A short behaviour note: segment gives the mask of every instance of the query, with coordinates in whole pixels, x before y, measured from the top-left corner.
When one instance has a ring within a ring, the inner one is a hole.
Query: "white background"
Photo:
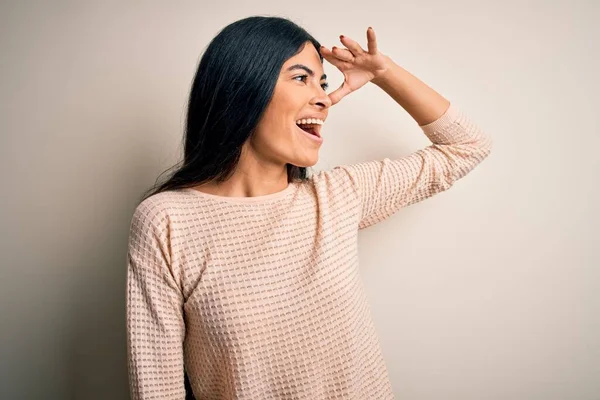
[[[251,2],[219,1],[203,2],[3,2],[0,6],[0,165],[2,188],[0,215],[1,286],[0,397],[4,399],[128,399],[125,342],[125,268],[128,228],[138,198],[164,170],[178,162],[188,92],[201,54],[217,32],[231,22],[252,15],[284,16],[304,27],[327,47],[340,46],[340,33],[366,45],[366,28],[373,25],[381,51],[449,99],[494,138],[491,156],[448,191],[406,209],[360,234],[361,267],[396,397],[405,400],[600,400],[600,211],[599,47],[599,3],[591,1],[293,1],[255,0]],[[430,144],[414,120],[383,91],[370,83],[335,106],[323,131],[324,141],[315,170],[366,160],[400,157]],[[332,91],[342,82],[342,74],[326,61]]]

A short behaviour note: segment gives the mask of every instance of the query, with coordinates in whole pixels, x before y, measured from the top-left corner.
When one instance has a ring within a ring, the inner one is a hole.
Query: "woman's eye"
[[[309,75],[299,75],[301,76],[297,76],[293,79],[302,78],[300,79],[304,82],[308,76]],[[327,83],[325,83],[321,85],[323,89],[323,90],[327,90],[329,88],[329,84]]]
[[[293,79],[302,78],[303,82],[308,76],[309,75],[299,75],[301,76],[297,76]]]

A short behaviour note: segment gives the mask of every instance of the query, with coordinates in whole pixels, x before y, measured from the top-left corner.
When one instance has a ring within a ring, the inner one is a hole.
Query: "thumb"
[[[332,106],[336,104],[344,97],[350,93],[351,93],[351,90],[348,85],[345,84],[345,82],[342,82],[341,86],[337,89],[328,95],[332,103]]]

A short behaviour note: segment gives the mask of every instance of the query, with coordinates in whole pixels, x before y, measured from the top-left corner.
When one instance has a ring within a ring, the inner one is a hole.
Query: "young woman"
[[[402,208],[448,189],[489,155],[492,141],[463,112],[379,51],[373,29],[367,29],[367,50],[348,37],[340,36],[344,48],[327,49],[294,22],[278,17],[249,17],[226,26],[210,43],[199,64],[189,98],[183,163],[169,179],[142,199],[133,216],[129,239],[127,287],[127,345],[132,399],[185,399],[187,384],[196,399],[390,399],[394,398],[358,270],[357,231],[380,222]],[[307,168],[316,164],[321,143],[332,133],[323,125],[333,104],[370,82],[381,88],[411,115],[433,144],[408,156],[340,166],[308,176]],[[343,86],[327,95],[323,58],[344,74]]]

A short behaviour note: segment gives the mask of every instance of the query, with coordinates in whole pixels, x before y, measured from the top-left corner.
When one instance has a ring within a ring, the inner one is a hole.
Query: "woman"
[[[274,17],[250,17],[228,25],[212,40],[200,62],[189,99],[183,164],[171,177],[142,200],[132,218],[128,253],[127,302],[128,356],[132,398],[136,399],[184,399],[186,374],[196,399],[390,399],[394,398],[358,270],[357,231],[389,218],[397,210],[446,190],[480,163],[490,153],[491,139],[447,100],[378,51],[374,30],[367,29],[367,50],[350,38],[340,37],[345,48],[327,49],[292,21]],[[333,105],[369,82],[379,86],[413,117],[433,144],[406,157],[340,166],[308,176],[306,169],[317,162],[319,148],[330,132],[321,127]],[[323,57],[345,75],[342,86],[328,95]]]

